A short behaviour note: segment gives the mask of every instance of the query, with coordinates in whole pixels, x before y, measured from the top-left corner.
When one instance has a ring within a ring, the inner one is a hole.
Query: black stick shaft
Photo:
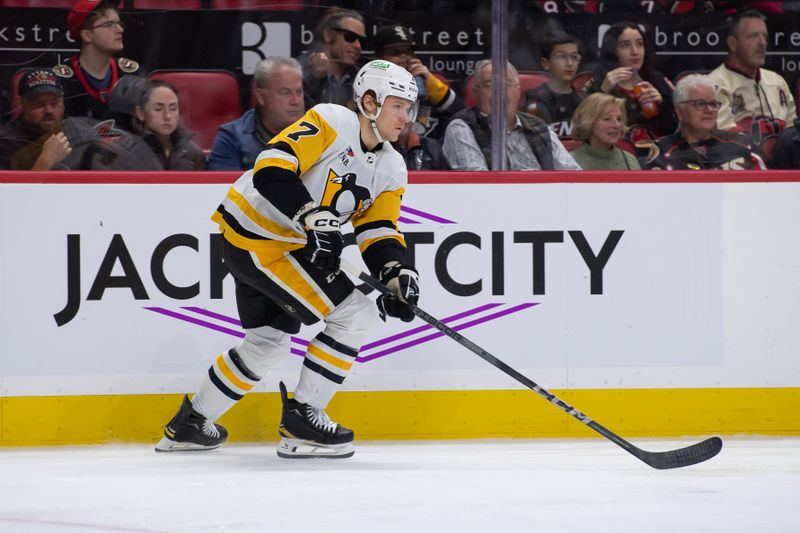
[[[722,446],[721,440],[715,437],[684,449],[667,452],[648,452],[640,449],[579,411],[487,351],[417,306],[412,304],[411,309],[415,315],[448,337],[454,340],[514,379],[532,390],[540,396],[649,465],[659,469],[685,466],[706,460],[718,453]],[[394,296],[393,292],[382,283],[368,274],[342,261],[342,268],[375,290],[385,295]]]

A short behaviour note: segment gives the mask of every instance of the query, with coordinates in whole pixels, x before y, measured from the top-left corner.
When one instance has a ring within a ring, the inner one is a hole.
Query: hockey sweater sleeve
[[[326,149],[332,144],[336,137],[336,132],[315,109],[311,109],[299,120],[276,136],[263,152],[257,157],[253,174],[253,185],[260,194],[289,219],[293,219],[303,207],[312,202],[310,194],[300,179],[302,174],[317,162]]]
[[[359,217],[352,220],[357,244],[361,252],[364,261],[371,273],[377,276],[384,264],[391,261],[405,262],[406,246],[404,238],[397,226],[404,187],[386,191],[379,194],[371,206]]]

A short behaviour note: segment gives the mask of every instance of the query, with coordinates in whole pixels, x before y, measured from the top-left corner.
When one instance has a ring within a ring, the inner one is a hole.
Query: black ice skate
[[[164,436],[155,447],[155,451],[160,452],[186,451],[215,449],[225,442],[227,438],[227,430],[223,427],[210,421],[194,410],[189,398],[185,396],[179,411],[167,425],[164,430]]]
[[[279,433],[282,438],[277,451],[278,456],[284,458],[345,458],[350,457],[354,454],[353,431],[330,420],[325,411],[300,402],[294,399],[289,399],[285,385],[281,381],[280,390],[283,407]]]

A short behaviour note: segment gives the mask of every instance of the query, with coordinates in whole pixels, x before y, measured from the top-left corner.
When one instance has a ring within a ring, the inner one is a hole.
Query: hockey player
[[[408,173],[402,158],[391,146],[407,123],[414,120],[418,86],[410,73],[391,62],[375,60],[360,69],[353,84],[358,113],[336,104],[319,104],[275,137],[257,159],[254,167],[236,181],[213,216],[223,235],[223,258],[235,281],[237,305],[245,336],[243,342],[218,356],[208,370],[208,375],[191,400],[186,396],[180,410],[165,428],[162,440],[155,446],[157,451],[213,449],[225,442],[228,431],[214,422],[246,394],[289,349],[290,335],[299,331],[301,323],[309,325],[323,319],[326,327],[310,342],[293,399],[289,399],[283,382],[279,385],[283,404],[278,455],[282,457],[348,457],[354,454],[353,431],[333,422],[324,410],[349,373],[364,339],[376,321],[377,310],[339,268],[343,240],[339,226],[352,220],[357,244],[369,270],[396,292],[396,298],[378,297],[380,313],[410,321],[414,317],[408,304],[418,300],[418,275],[414,268],[406,264],[405,241],[396,226]]]

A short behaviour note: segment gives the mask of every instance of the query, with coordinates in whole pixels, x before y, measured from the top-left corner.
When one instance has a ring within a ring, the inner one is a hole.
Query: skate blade
[[[353,442],[341,444],[331,445],[323,445],[318,443],[296,439],[292,439],[283,437],[277,448],[277,455],[282,458],[293,459],[316,458],[329,458],[333,459],[346,458],[353,456],[355,451]]]
[[[174,441],[165,436],[156,444],[155,449],[156,452],[170,452],[191,451],[212,450],[218,448],[220,445],[212,446],[206,446],[193,443]]]

